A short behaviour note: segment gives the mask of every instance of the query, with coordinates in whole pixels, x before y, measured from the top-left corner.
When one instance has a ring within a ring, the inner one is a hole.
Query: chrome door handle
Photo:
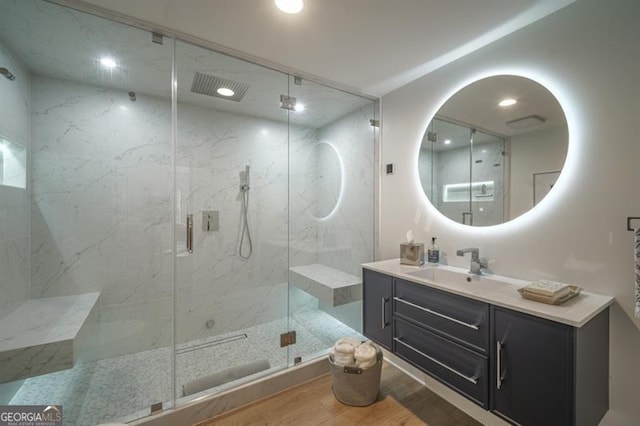
[[[186,244],[188,253],[193,253],[193,214],[189,214],[187,215],[186,224],[186,229],[187,233],[186,238]]]
[[[479,330],[479,327],[475,324],[470,324],[456,319],[440,313],[424,307],[415,304],[407,301],[401,298],[395,297],[394,296],[394,300],[403,303],[421,310],[444,319],[454,322],[458,324],[475,330]]]
[[[478,378],[474,376],[470,377],[462,373],[440,361],[424,353],[410,345],[404,342],[400,339],[394,337],[394,340],[433,362],[446,369],[450,371],[464,379],[474,384],[478,384]]]

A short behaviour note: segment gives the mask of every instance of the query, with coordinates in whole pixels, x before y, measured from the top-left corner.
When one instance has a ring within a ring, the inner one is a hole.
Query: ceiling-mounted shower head
[[[212,75],[199,72],[196,72],[192,83],[191,92],[238,102],[242,100],[249,86],[248,84],[238,82],[231,80],[218,77]],[[228,89],[225,91],[221,89]]]
[[[15,80],[15,76],[6,68],[4,67],[0,67],[0,74],[12,81]]]

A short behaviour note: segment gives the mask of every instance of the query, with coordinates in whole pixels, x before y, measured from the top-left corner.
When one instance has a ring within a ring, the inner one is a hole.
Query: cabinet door
[[[492,391],[491,408],[495,413],[513,422],[523,425],[573,425],[573,341],[574,331],[572,327],[501,308],[491,307],[493,328],[494,326],[492,377],[491,383]]]
[[[365,269],[363,271],[363,329],[364,335],[390,350],[392,341],[391,312],[392,282],[392,277]]]

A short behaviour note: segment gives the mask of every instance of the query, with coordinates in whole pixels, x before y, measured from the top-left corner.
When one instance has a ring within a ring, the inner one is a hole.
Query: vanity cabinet
[[[596,425],[608,409],[608,309],[599,314],[582,327],[577,328],[507,309],[491,306],[491,317],[494,333],[495,350],[492,367],[495,377],[491,382],[491,411],[511,422],[524,425]]]
[[[393,349],[392,348],[391,305],[393,281],[392,277],[365,269],[363,269],[363,283],[362,287],[363,297],[363,334],[372,340],[389,350]]]
[[[609,309],[605,307],[579,327],[557,322],[399,278],[364,269],[363,278],[363,306],[364,334],[406,361],[498,416],[514,424],[529,425],[597,425],[608,409]]]

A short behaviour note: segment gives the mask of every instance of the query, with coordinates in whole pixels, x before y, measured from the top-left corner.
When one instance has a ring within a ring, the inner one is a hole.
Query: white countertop
[[[435,267],[401,265],[399,259],[394,259],[363,264],[363,268],[389,275],[409,281],[492,304],[579,328],[615,301],[613,297],[586,292],[582,292],[576,297],[560,305],[550,305],[525,299],[516,290],[527,285],[529,281],[494,275],[487,275],[477,276],[470,274],[465,269],[442,265]],[[432,269],[437,270],[453,272],[471,277],[471,282],[459,282],[443,279],[440,282],[410,274],[422,270],[426,271]]]

